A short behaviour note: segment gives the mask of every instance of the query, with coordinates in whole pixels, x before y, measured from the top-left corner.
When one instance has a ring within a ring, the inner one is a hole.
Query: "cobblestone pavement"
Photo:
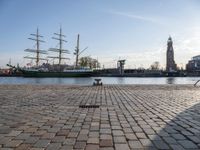
[[[184,149],[193,150],[200,149],[200,89],[189,86],[157,86],[153,85],[137,86],[123,86],[111,85],[95,87],[91,86],[36,86],[14,85],[7,86],[0,85],[0,150],[10,150],[14,149],[19,150],[72,150],[70,149],[79,150],[83,149],[88,150],[115,150],[170,149],[179,150]],[[95,105],[100,108],[79,108],[79,105]]]

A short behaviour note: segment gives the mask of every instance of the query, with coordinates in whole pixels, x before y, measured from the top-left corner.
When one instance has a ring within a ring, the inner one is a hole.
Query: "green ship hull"
[[[93,72],[49,72],[33,71],[27,71],[23,70],[22,73],[23,71],[23,76],[26,77],[36,77],[40,78],[47,77],[91,77],[93,74]]]

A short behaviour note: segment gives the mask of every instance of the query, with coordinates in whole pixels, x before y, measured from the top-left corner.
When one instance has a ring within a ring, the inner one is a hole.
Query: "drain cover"
[[[99,108],[99,105],[79,105],[79,108]]]

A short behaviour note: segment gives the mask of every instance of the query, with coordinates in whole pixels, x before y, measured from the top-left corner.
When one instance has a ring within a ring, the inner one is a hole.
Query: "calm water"
[[[200,77],[179,77],[169,78],[165,77],[155,78],[149,78],[123,77],[100,77],[102,80],[104,84],[194,84],[198,79],[199,81]],[[93,81],[94,81],[94,77],[86,78],[32,78],[14,77],[0,77],[0,84],[57,84],[76,85],[92,85]]]

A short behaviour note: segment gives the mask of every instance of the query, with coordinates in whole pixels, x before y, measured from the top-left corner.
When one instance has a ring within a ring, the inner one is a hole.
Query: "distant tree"
[[[160,63],[157,61],[155,61],[150,67],[151,70],[159,70],[160,68]]]
[[[88,67],[89,61],[89,57],[81,57],[79,60],[79,65],[82,67]]]
[[[88,56],[84,57],[81,57],[79,60],[79,66],[82,67],[88,67],[92,69],[93,68],[99,68],[100,66],[100,64],[97,59],[94,59]]]

